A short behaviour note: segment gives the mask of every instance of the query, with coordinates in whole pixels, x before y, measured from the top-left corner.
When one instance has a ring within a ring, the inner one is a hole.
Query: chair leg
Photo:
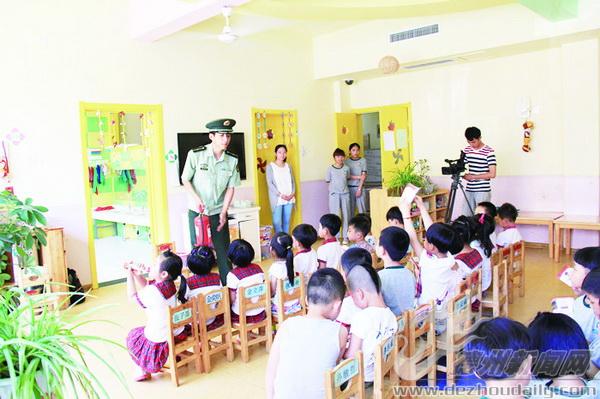
[[[511,277],[508,282],[508,301],[509,303],[513,303],[513,291],[514,287],[513,278]]]
[[[197,373],[202,373],[203,369],[202,368],[202,356],[201,347],[199,343],[198,342],[194,348],[195,356],[195,368]]]
[[[229,362],[232,362],[234,359],[234,352],[233,348],[231,331],[226,332],[228,333],[222,335],[221,338],[222,342],[226,342],[227,348],[226,353],[226,357]]]
[[[524,296],[525,292],[525,272],[522,268],[521,273],[519,279],[519,296],[522,297]]]

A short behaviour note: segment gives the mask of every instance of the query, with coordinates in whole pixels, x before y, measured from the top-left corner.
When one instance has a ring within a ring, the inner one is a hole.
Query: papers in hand
[[[558,297],[551,300],[551,304],[553,313],[561,313],[573,317],[574,313],[573,307],[574,307],[574,297]]]
[[[568,265],[565,265],[558,274],[557,276],[559,280],[563,282],[568,286],[572,288],[573,286],[572,279],[571,281],[571,276],[574,271],[574,269]]]
[[[420,189],[420,188],[409,183],[405,187],[400,198],[400,202],[403,203],[411,204]]]

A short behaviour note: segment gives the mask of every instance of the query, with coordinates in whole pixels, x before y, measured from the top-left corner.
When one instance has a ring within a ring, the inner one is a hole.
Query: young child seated
[[[325,240],[317,250],[317,257],[319,264],[319,268],[327,267],[338,268],[343,249],[336,237],[339,232],[341,225],[341,219],[336,214],[326,214],[320,217],[318,235]]]
[[[407,251],[410,239],[408,235],[405,231],[397,227],[391,226],[382,230],[380,235],[379,244],[376,248],[377,256],[383,259],[384,269],[378,272],[381,282],[381,291],[383,295],[384,302],[397,317],[405,311],[414,308],[416,284],[413,273],[400,263]]]
[[[273,299],[272,311],[275,315],[278,311],[276,304],[278,299],[276,290],[277,284],[277,280],[288,280],[293,285],[296,274],[294,271],[294,263],[292,245],[292,238],[287,234],[283,232],[278,232],[272,239],[270,245],[271,255],[274,261],[269,269],[269,275],[271,287],[271,291]],[[299,300],[292,300],[284,303],[284,310],[285,314],[292,314],[301,310],[301,306]]]
[[[187,289],[185,293],[186,301],[201,294],[205,294],[209,292],[222,287],[219,273],[212,273],[211,270],[216,265],[216,261],[214,253],[210,247],[200,246],[192,249],[186,260],[187,266],[192,274],[187,280]],[[212,330],[223,325],[224,322],[223,315],[219,315],[218,317],[206,320],[208,330]],[[213,310],[219,304],[215,303],[213,307]]]
[[[532,381],[532,394],[529,398],[574,398],[587,399],[597,398],[600,393],[600,380],[586,381],[583,377],[589,365],[590,357],[588,344],[580,327],[573,319],[566,315],[556,313],[544,312],[538,314],[529,325],[528,330],[531,340],[532,350],[537,351],[537,359],[534,360],[533,373],[537,379]]]
[[[600,337],[598,331],[598,321],[600,318],[600,268],[597,268],[587,274],[582,285],[582,289],[589,301],[589,305],[590,305],[595,317],[595,320],[593,324],[596,328],[596,330],[586,336],[592,338],[589,342],[591,358],[591,362],[594,367],[594,372],[590,373],[590,375],[596,374],[600,368]]]
[[[227,255],[234,268],[227,274],[227,286],[229,289],[232,309],[231,318],[232,323],[239,323],[239,298],[237,294],[238,288],[251,286],[257,284],[263,283],[265,280],[263,271],[258,265],[251,263],[254,258],[255,254],[254,250],[250,243],[242,239],[236,239],[230,244]],[[246,311],[246,323],[256,323],[266,318],[266,313],[264,309],[259,308]]]
[[[520,323],[506,318],[499,317],[482,321],[470,335],[464,350],[466,360],[469,368],[479,378],[484,380],[488,394],[480,398],[508,398],[521,399],[526,397],[527,387],[531,379],[531,371],[532,357],[530,353],[531,341],[526,327]]]
[[[270,351],[266,376],[267,398],[298,399],[320,399],[325,397],[325,372],[335,366],[344,353],[347,339],[347,330],[334,321],[339,313],[346,289],[344,281],[340,273],[336,269],[327,268],[316,271],[310,278],[307,291],[308,315],[289,318],[282,323]]]
[[[476,227],[473,219],[464,215],[459,217],[451,223],[451,226],[457,234],[458,239],[462,245],[458,253],[454,255],[457,264],[460,277],[464,279],[468,276],[475,270],[481,269],[483,264],[483,258],[480,252],[470,246],[470,244],[474,239]]]
[[[482,269],[482,290],[485,291],[490,287],[492,280],[492,274],[491,257],[495,249],[494,245],[491,239],[493,233],[495,229],[495,223],[493,218],[486,214],[479,214],[472,216],[473,224],[475,229],[470,246],[478,251],[483,258]]]
[[[507,247],[522,240],[522,238],[515,223],[518,216],[518,211],[515,206],[509,203],[505,203],[498,208],[499,225],[504,229],[497,236],[497,247]]]
[[[373,236],[371,231],[372,225],[372,220],[369,214],[365,213],[357,213],[356,216],[365,218],[368,224],[369,229],[369,231],[366,236],[365,234],[364,240],[373,248],[377,245],[377,241],[375,237]]]
[[[370,219],[362,215],[358,215],[351,218],[349,223],[348,232],[348,238],[351,243],[350,248],[356,247],[365,249],[371,253],[375,252],[373,246],[368,243],[365,238],[369,233],[371,228],[371,224]]]
[[[345,357],[352,358],[358,351],[362,351],[364,358],[365,382],[373,382],[375,365],[375,346],[395,333],[398,327],[394,313],[386,306],[380,294],[380,281],[376,271],[372,268],[356,265],[348,274],[347,281],[350,292],[356,306],[361,309],[353,318],[350,330],[351,338]]]
[[[160,255],[150,268],[148,274],[150,281],[143,277],[143,270],[130,262],[124,265],[127,271],[127,286],[128,296],[139,304],[145,311],[147,319],[146,327],[136,327],[128,333],[126,344],[130,355],[136,366],[135,380],[139,382],[150,379],[152,373],[158,373],[166,363],[169,355],[168,341],[169,337],[168,318],[168,308],[177,306],[179,300],[185,302],[186,279],[181,273],[183,264],[180,257],[168,250]],[[173,331],[176,342],[186,339],[183,326]],[[173,281],[180,277],[179,291]]]
[[[372,257],[367,250],[360,248],[351,248],[344,252],[341,258],[342,274],[345,280],[354,266],[359,265],[372,268]],[[360,309],[355,304],[349,292],[343,300],[340,312],[336,320],[349,330],[354,316]]]
[[[398,227],[404,229],[404,222],[403,215],[398,206],[392,206],[394,207],[390,207],[386,214],[386,219],[388,223],[388,226],[393,226]]]
[[[454,294],[454,283],[456,279],[456,263],[449,251],[455,240],[455,233],[453,229],[442,223],[433,223],[431,218],[420,197],[415,197],[415,202],[421,214],[426,231],[423,245],[419,242],[416,232],[412,223],[406,223],[405,228],[410,238],[411,245],[416,255],[419,259],[419,263],[422,291],[419,301],[419,305],[435,300],[439,306],[445,304]],[[403,215],[410,215],[410,204],[401,201],[400,209]],[[405,220],[411,219],[405,216]]]
[[[497,214],[497,208],[493,203],[486,201],[477,204],[475,211],[475,216],[479,214],[485,214],[491,217],[495,221]],[[497,236],[495,231],[490,234],[490,239],[494,246],[494,253],[497,246]]]
[[[295,227],[292,232],[293,246],[296,251],[294,258],[294,272],[303,274],[306,284],[310,277],[310,275],[318,269],[319,264],[317,258],[317,252],[312,249],[312,245],[317,241],[317,232],[311,224],[300,224]]]

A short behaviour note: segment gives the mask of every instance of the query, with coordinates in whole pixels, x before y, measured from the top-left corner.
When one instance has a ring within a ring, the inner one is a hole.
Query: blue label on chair
[[[264,282],[263,284],[252,286],[246,289],[245,292],[245,297],[248,298],[252,298],[260,296],[265,294],[266,292],[266,285]]]
[[[398,327],[398,331],[400,332],[404,330],[405,326],[405,322],[404,317],[400,317],[402,318],[397,319]]]
[[[358,362],[355,358],[352,361],[339,369],[335,372],[334,379],[334,383],[336,387],[338,387],[358,374],[359,370],[358,369]]]
[[[463,297],[457,301],[456,301],[454,306],[455,312],[459,312],[465,309],[466,309],[468,302],[468,298],[469,297],[465,296]]]
[[[174,313],[172,317],[173,317],[173,324],[177,324],[188,319],[192,318],[192,311],[189,307]]]
[[[221,291],[214,293],[210,294],[205,297],[205,303],[208,305],[219,302],[220,301],[223,299],[223,295]]]
[[[283,286],[284,291],[290,291],[292,290],[300,287],[300,277],[295,277],[293,286],[289,283],[289,279],[284,282],[284,288]]]
[[[390,355],[391,354],[395,344],[396,338],[395,336],[392,336],[385,341],[383,348],[383,355],[384,361],[387,361]]]

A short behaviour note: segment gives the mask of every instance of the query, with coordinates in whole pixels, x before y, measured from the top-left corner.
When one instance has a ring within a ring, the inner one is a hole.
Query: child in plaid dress
[[[265,282],[264,274],[262,269],[258,265],[251,263],[255,256],[255,251],[249,242],[241,239],[236,239],[230,244],[227,255],[234,267],[227,275],[227,286],[229,289],[231,301],[231,319],[232,323],[239,323],[239,300],[237,293],[239,287],[246,287]],[[251,309],[246,312],[246,322],[250,324],[260,322],[266,318],[266,314],[265,309]]]
[[[294,257],[292,248],[293,242],[292,237],[283,232],[279,232],[272,238],[270,246],[271,254],[275,259],[269,270],[269,274],[272,296],[272,313],[277,314],[278,310],[277,306],[278,298],[278,293],[276,289],[278,280],[287,280],[293,287],[296,274],[294,271]],[[298,299],[284,302],[284,313],[290,315],[298,312],[302,309]]]
[[[125,264],[128,274],[127,278],[128,296],[144,308],[147,316],[147,323],[145,327],[137,327],[130,331],[127,337],[126,344],[131,357],[137,367],[135,381],[144,381],[151,378],[151,373],[156,373],[160,371],[168,359],[168,307],[177,306],[178,299],[185,301],[186,278],[181,274],[182,268],[182,261],[180,257],[168,250],[159,256],[155,264],[151,266],[148,273],[150,282],[142,275],[144,267],[138,267],[131,262]],[[176,341],[184,340],[186,336],[182,327],[173,331]],[[173,281],[180,277],[180,287],[178,291]]]
[[[188,300],[201,294],[206,294],[214,290],[222,287],[219,273],[211,273],[212,268],[216,265],[216,259],[213,250],[209,247],[203,246],[193,248],[187,258],[187,265],[189,270],[194,274],[187,279],[187,290],[184,297]],[[206,320],[208,331],[212,330],[222,326],[225,321],[222,314],[217,317]],[[214,310],[219,303],[212,304]]]

